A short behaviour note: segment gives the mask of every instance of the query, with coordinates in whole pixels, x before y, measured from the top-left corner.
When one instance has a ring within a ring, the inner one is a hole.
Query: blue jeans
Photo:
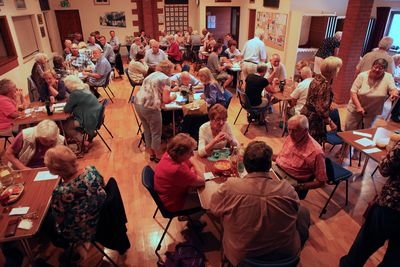
[[[142,105],[135,104],[135,109],[142,123],[143,127],[145,141],[146,147],[150,148],[156,151],[161,151],[162,122],[162,118],[161,111],[156,109],[152,109],[145,107]]]
[[[389,241],[385,255],[382,261],[378,266],[385,267],[399,266],[400,260],[400,212],[396,210],[374,204],[371,208],[365,222],[362,226],[354,242],[347,255],[343,256],[340,260],[340,267],[362,267],[371,255],[381,247],[382,247],[387,239]]]

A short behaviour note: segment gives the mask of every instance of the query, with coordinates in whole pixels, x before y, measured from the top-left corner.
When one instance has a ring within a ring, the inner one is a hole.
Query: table
[[[173,129],[173,133],[174,137],[176,135],[175,120],[175,111],[178,110],[182,110],[182,105],[184,104],[179,104],[185,102],[186,100],[181,94],[180,92],[170,92],[170,96],[175,95],[177,96],[176,100],[170,103],[162,105],[162,109],[168,111],[172,111],[172,117]],[[193,96],[193,100],[199,100],[202,93],[194,93]]]
[[[275,92],[273,93],[273,97],[277,99],[278,101],[282,102],[282,106],[280,111],[283,124],[282,123],[283,130],[282,135],[283,137],[286,131],[287,119],[287,117],[288,105],[290,100],[292,99],[290,95],[293,92],[294,88],[294,84],[290,84],[289,82],[286,82],[283,91],[280,91],[279,86],[280,85],[275,85],[274,88],[275,88]]]
[[[70,114],[66,113],[63,111],[59,112],[55,112],[54,111],[52,115],[47,115],[46,110],[44,106],[44,103],[40,102],[33,102],[29,105],[31,109],[35,108],[40,110],[38,113],[37,111],[33,117],[31,112],[28,116],[24,111],[20,112],[20,116],[19,116],[14,120],[14,124],[17,125],[27,125],[36,124],[46,119],[52,120],[59,124],[61,130],[63,135],[66,136],[65,133],[63,125],[61,122],[67,120],[70,116]]]
[[[373,148],[377,148],[376,145],[364,146],[356,142],[358,140],[364,138],[368,138],[357,134],[357,132],[365,134],[370,134],[371,136],[370,140],[375,141],[381,138],[389,138],[395,128],[394,126],[387,125],[382,127],[363,129],[352,131],[346,131],[337,133],[343,140],[347,144],[362,152],[366,157],[360,176],[364,174],[369,158],[377,162],[381,162],[382,158],[386,156],[387,152],[385,149],[379,149],[379,151],[374,153],[367,153],[363,150]]]
[[[15,235],[11,237],[3,237],[8,223],[12,219],[18,218],[16,216],[8,216],[9,212],[5,212],[5,208],[3,208],[0,218],[0,243],[11,241],[20,241],[27,257],[33,262],[33,256],[27,239],[31,238],[38,232],[43,221],[46,216],[51,201],[52,193],[59,181],[59,178],[55,179],[39,181],[33,181],[36,175],[39,171],[48,170],[45,168],[38,168],[36,169],[18,171],[21,178],[14,179],[16,183],[24,183],[24,190],[20,199],[7,207],[13,208],[16,207],[30,207],[28,214],[34,212],[37,214],[37,218],[31,219],[33,224],[31,229],[27,230],[21,229],[17,229]]]

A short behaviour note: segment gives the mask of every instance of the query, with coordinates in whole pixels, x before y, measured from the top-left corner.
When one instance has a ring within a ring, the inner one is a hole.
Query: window
[[[6,16],[0,16],[0,75],[1,75],[9,71],[19,65],[18,64],[17,56],[15,48],[9,27]]]
[[[19,16],[12,18],[17,36],[18,41],[20,46],[22,57],[25,58],[39,51],[38,41],[37,41],[35,33],[36,33],[36,29],[33,25],[34,17],[32,16]]]
[[[384,35],[392,37],[394,41],[393,44],[394,49],[396,50],[400,50],[400,34],[399,36],[398,31],[400,28],[400,11],[392,11],[390,14],[386,29],[386,34]]]

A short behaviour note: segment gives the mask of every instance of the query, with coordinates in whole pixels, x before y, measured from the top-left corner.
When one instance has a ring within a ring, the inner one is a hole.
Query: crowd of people
[[[178,28],[175,34],[162,35],[159,40],[149,39],[143,30],[130,47],[127,74],[132,81],[141,86],[134,99],[134,106],[143,127],[145,145],[151,162],[156,163],[154,187],[166,208],[171,212],[201,206],[197,194],[190,193],[190,188],[204,185],[204,178],[193,157],[195,149],[199,157],[209,157],[216,149],[238,147],[239,143],[227,121],[229,102],[225,94],[234,80],[233,64],[240,64],[244,91],[252,107],[264,107],[276,103],[272,96],[277,86],[288,79],[285,67],[277,53],[268,58],[263,33],[257,29],[254,37],[246,42],[242,50],[237,49],[237,43],[229,33],[221,40],[215,40],[214,35],[205,28],[201,36],[189,26],[186,32]],[[343,32],[337,32],[334,36],[324,40],[315,57],[313,68],[309,62],[299,61],[296,65],[295,87],[291,95],[287,132],[281,152],[275,154],[265,142],[253,141],[246,146],[242,159],[247,173],[243,179],[229,179],[212,195],[210,212],[218,218],[224,229],[222,240],[225,256],[235,266],[246,258],[261,258],[265,260],[283,259],[298,255],[307,239],[310,222],[309,211],[300,204],[310,189],[321,188],[328,182],[325,163],[325,154],[321,146],[325,142],[327,129],[335,130],[337,126],[330,118],[333,98],[332,83],[344,62],[337,56]],[[0,80],[0,131],[1,135],[16,136],[6,151],[4,156],[15,169],[21,170],[46,166],[52,173],[61,176],[61,182],[54,191],[49,218],[51,239],[68,249],[70,242],[92,240],[100,210],[107,196],[103,178],[94,166],[78,169],[76,153],[65,145],[65,139],[78,143],[83,147],[88,147],[95,136],[95,132],[103,106],[97,88],[105,84],[114,68],[121,75],[125,74],[119,50],[121,45],[114,31],[110,31],[110,40],[95,30],[84,43],[80,34],[75,34],[73,40],[65,40],[64,55],[53,57],[54,70],[48,68],[49,57],[43,53],[36,54],[31,76],[38,89],[40,102],[66,101],[64,111],[72,115],[64,124],[66,136],[62,136],[56,123],[46,119],[35,126],[17,130],[12,123],[18,116],[18,110],[27,106],[13,82],[7,79]],[[371,254],[388,239],[389,244],[382,264],[389,266],[399,260],[397,255],[399,234],[395,226],[399,221],[400,178],[397,172],[400,147],[399,141],[378,166],[382,174],[389,178],[360,231],[349,253],[340,260],[340,266],[362,266]],[[377,49],[363,56],[355,71],[357,75],[351,88],[345,123],[345,131],[372,127],[387,98],[393,101],[398,98],[394,75],[399,62],[398,55],[392,58],[387,52],[394,41],[389,37],[383,37]],[[200,99],[206,103],[209,121],[199,126],[197,140],[187,134],[179,133],[167,141],[166,153],[162,147],[162,137],[165,120],[162,110],[165,105],[176,100],[176,95],[170,92],[180,91],[182,87],[201,91]],[[194,73],[192,65],[184,62],[200,59],[205,64]],[[392,113],[392,120],[398,122],[400,105],[396,104]],[[85,82],[76,75],[67,75],[77,69],[87,78]],[[270,172],[271,168],[280,179],[272,179]],[[65,194],[72,195],[67,201]],[[89,140],[82,139],[86,133]],[[258,118],[261,123],[266,118]]]

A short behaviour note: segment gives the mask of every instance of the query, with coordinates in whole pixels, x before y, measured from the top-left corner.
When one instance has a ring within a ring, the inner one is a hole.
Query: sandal
[[[157,158],[155,154],[151,154],[153,155],[150,155],[150,161],[155,161],[153,162],[157,163],[161,160],[158,158]]]

